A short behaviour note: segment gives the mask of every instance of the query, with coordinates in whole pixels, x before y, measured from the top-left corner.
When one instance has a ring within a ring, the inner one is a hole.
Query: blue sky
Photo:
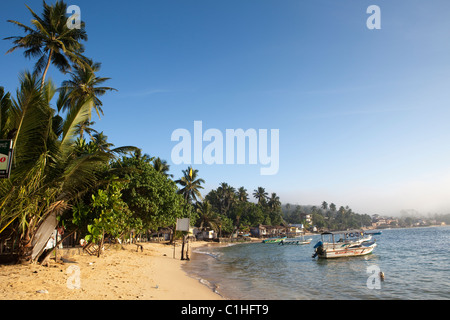
[[[100,121],[94,116],[97,130],[103,131],[116,146],[135,145],[147,153],[167,160],[176,178],[187,165],[173,165],[170,152],[177,143],[170,140],[172,132],[181,127],[193,133],[194,120],[203,121],[204,131],[214,127],[225,134],[226,129],[280,129],[280,162],[278,175],[260,176],[260,165],[194,165],[206,182],[205,193],[224,181],[237,188],[244,185],[250,192],[261,185],[269,192],[276,192],[284,203],[319,204],[324,200],[340,205],[348,205],[360,213],[398,214],[402,209],[415,209],[421,212],[450,212],[450,112],[448,106],[450,95],[450,22],[448,15],[450,4],[447,0],[370,0],[327,0],[315,1],[285,0],[229,0],[71,1],[67,4],[79,5],[89,38],[85,55],[103,63],[99,76],[112,77],[107,84],[120,90],[103,97],[105,115]],[[31,16],[23,3],[41,13],[42,1],[34,0],[4,2],[0,14],[0,38],[21,34],[21,30],[5,21],[11,19],[30,25]],[[1,85],[11,92],[16,90],[18,73],[34,65],[18,51],[0,57]],[[374,4],[381,8],[381,31],[366,28],[367,8]],[[48,75],[59,85],[66,77],[51,67]],[[11,46],[10,42],[1,40],[0,52],[6,52]]]

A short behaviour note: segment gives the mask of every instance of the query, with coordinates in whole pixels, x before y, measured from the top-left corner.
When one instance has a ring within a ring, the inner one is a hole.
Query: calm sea
[[[212,246],[197,249],[191,256],[191,261],[183,267],[188,273],[223,296],[230,299],[267,299],[282,300],[305,299],[450,299],[450,227],[438,227],[383,230],[382,235],[375,236],[378,245],[372,254],[366,256],[334,259],[312,259],[313,246],[321,237],[317,235],[312,236],[313,240],[310,245],[299,246],[255,243],[239,244],[223,247]],[[379,282],[380,288],[372,279],[371,268],[380,269],[385,275],[385,281]]]

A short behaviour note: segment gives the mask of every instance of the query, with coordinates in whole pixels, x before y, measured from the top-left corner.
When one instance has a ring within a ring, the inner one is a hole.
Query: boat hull
[[[285,237],[283,238],[270,238],[262,241],[262,243],[271,244],[275,243],[279,243],[287,238]]]
[[[320,253],[318,255],[319,258],[331,259],[335,258],[346,257],[361,256],[366,255],[372,253],[377,244],[373,244],[369,246],[364,246],[353,248],[349,247],[336,249],[327,249]]]
[[[310,244],[312,240],[308,240],[310,239],[306,240],[284,240],[279,243],[279,245],[305,245]]]

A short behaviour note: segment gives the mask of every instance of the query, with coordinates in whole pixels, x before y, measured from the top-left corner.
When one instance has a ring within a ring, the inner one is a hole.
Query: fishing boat
[[[360,256],[370,254],[376,246],[375,240],[372,241],[372,235],[364,235],[364,232],[359,230],[350,230],[352,231],[347,231],[325,232],[321,234],[321,240],[314,247],[315,251],[312,257],[327,258],[325,259],[343,257]]]
[[[381,229],[380,231],[366,232],[364,233],[367,235],[381,235],[382,233]]]
[[[266,244],[273,243],[279,243],[287,238],[288,237],[277,237],[273,238],[269,238],[262,241],[262,243],[268,243]]]
[[[286,239],[279,242],[279,245],[303,245],[310,244],[312,240],[312,239],[303,240],[301,239]]]
[[[312,238],[306,239],[304,238],[304,234],[302,234],[300,238],[297,238],[285,239],[278,243],[280,245],[303,245],[310,244],[312,240]]]

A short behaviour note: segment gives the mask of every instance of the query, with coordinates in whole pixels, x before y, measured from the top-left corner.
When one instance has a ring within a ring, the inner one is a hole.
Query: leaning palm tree
[[[179,189],[178,193],[183,195],[185,199],[189,204],[193,201],[197,202],[197,197],[203,199],[199,189],[203,189],[202,183],[205,183],[204,179],[197,179],[198,171],[193,169],[190,165],[187,169],[182,171],[184,176],[174,182],[181,185],[182,189]]]
[[[88,119],[93,103],[92,98],[68,112],[62,122],[56,121],[56,111],[50,107],[50,101],[57,90],[48,82],[41,91],[36,74],[25,73],[20,78],[21,85],[17,92],[16,99],[11,99],[8,110],[3,110],[8,121],[1,121],[0,133],[15,132],[13,143],[15,150],[12,168],[11,179],[0,180],[0,230],[13,223],[20,236],[20,255],[23,260],[37,260],[42,252],[44,246],[57,223],[57,217],[70,207],[78,197],[96,185],[105,164],[115,157],[113,153],[96,148],[89,153],[77,153],[76,126]]]
[[[25,49],[24,54],[25,58],[38,58],[34,68],[34,74],[42,74],[40,90],[44,88],[47,73],[51,64],[57,67],[61,72],[65,73],[71,70],[71,63],[81,66],[86,69],[86,58],[83,57],[84,47],[79,41],[87,41],[87,35],[84,28],[85,24],[81,21],[81,29],[75,28],[69,29],[66,22],[67,5],[62,1],[58,1],[53,5],[47,5],[44,0],[43,5],[44,9],[41,17],[34,12],[30,7],[27,7],[34,19],[31,20],[32,28],[18,21],[10,20],[7,21],[21,27],[26,34],[25,36],[14,36],[5,38],[5,40],[13,40],[14,46],[6,52],[8,53],[12,52],[19,48]]]
[[[255,189],[253,194],[254,198],[258,200],[258,204],[262,205],[265,204],[268,196],[268,194],[263,187],[257,187],[259,188]]]

